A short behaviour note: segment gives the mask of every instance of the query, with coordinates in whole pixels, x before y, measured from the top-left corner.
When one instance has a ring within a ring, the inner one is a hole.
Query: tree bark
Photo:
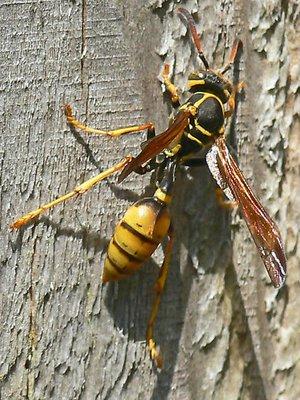
[[[234,2],[189,1],[185,6],[194,13],[209,63],[214,69],[224,65],[236,34],[242,39],[244,46],[238,65],[229,76],[246,82],[245,92],[238,97],[237,109],[228,127],[230,143],[249,182],[278,224],[285,242],[288,261],[288,278],[284,288],[277,290],[272,287],[246,227],[238,212],[229,213],[219,208],[215,200],[213,180],[206,168],[185,169],[178,172],[172,207],[176,236],[169,277],[155,329],[155,336],[164,356],[164,368],[160,373],[151,363],[145,343],[145,331],[153,297],[153,287],[163,255],[160,249],[141,272],[124,282],[102,285],[100,279],[106,248],[117,222],[132,202],[154,192],[153,178],[132,175],[119,186],[114,178],[103,182],[91,191],[56,208],[20,231],[10,231],[8,227],[13,220],[45,203],[116,163],[125,155],[139,153],[144,134],[115,139],[91,136],[69,130],[61,107],[67,102],[73,106],[77,117],[90,125],[105,129],[152,121],[159,133],[168,126],[169,104],[156,79],[164,60],[170,63],[175,81],[187,98],[186,85],[188,74],[199,67],[194,48],[184,25],[175,11],[178,4],[171,1],[108,1],[84,0],[40,2],[11,0],[0,4],[1,104],[1,237],[1,328],[0,399],[208,399],[295,400],[300,398],[299,281],[300,173],[299,104],[300,7],[297,1],[238,0]]]

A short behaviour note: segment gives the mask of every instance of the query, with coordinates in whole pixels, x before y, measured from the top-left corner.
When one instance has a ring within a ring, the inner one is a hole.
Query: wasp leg
[[[159,164],[154,161],[156,160],[151,160],[151,161],[146,164],[147,165],[137,167],[133,172],[134,172],[140,175],[144,175],[145,174],[152,171],[152,170],[156,169]]]
[[[165,87],[170,96],[172,103],[173,107],[177,107],[180,105],[179,92],[178,88],[171,82],[170,77],[170,68],[169,64],[164,64],[163,69],[162,76]]]
[[[224,198],[224,194],[221,188],[216,188],[215,191],[216,198],[219,205],[221,207],[228,210],[232,210],[238,207],[238,205],[236,201],[227,200]]]
[[[242,90],[246,86],[244,82],[243,81],[234,86],[231,94],[228,100],[228,102],[229,110],[225,111],[224,115],[226,119],[227,118],[230,117],[233,113],[235,109],[235,103],[236,103],[235,99],[238,92]]]
[[[90,127],[85,125],[76,119],[73,114],[71,106],[67,103],[64,107],[64,109],[68,124],[87,133],[107,135],[113,137],[117,137],[126,134],[138,132],[148,129],[153,130],[154,126],[151,122],[144,124],[140,125],[136,125],[120,128],[113,130],[101,130]]]
[[[155,293],[155,298],[153,302],[150,317],[147,326],[146,339],[148,348],[149,348],[151,358],[156,364],[158,368],[162,368],[163,360],[160,352],[158,349],[153,337],[153,329],[157,316],[162,294],[165,284],[168,273],[171,255],[174,239],[174,234],[171,224],[168,233],[168,242],[165,251],[165,255],[163,263],[160,269],[159,275],[154,287]]]
[[[130,162],[132,158],[131,156],[126,156],[122,161],[110,168],[104,171],[98,175],[89,179],[85,182],[75,188],[70,192],[48,203],[43,205],[35,210],[28,213],[17,220],[12,224],[11,223],[11,228],[18,229],[49,209],[76,196],[84,193],[100,182],[102,180],[122,169]]]
[[[163,170],[165,167],[165,160],[159,161],[157,161],[155,157],[148,162],[148,163],[143,166],[140,166],[135,169],[134,168],[134,172],[140,175],[143,175],[154,170],[156,170],[156,176],[159,176],[160,172],[163,172]]]

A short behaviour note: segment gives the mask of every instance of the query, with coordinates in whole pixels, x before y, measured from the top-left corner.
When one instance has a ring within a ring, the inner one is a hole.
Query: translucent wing
[[[283,247],[283,244],[280,233],[275,223],[270,217],[267,212],[253,193],[236,163],[230,154],[223,138],[218,138],[208,153],[206,158],[210,170],[213,176],[228,198],[237,201],[261,257],[272,282],[275,287],[281,287],[285,281],[286,271],[286,259]]]
[[[191,116],[191,112],[187,109],[186,109],[179,112],[176,116],[173,122],[167,130],[156,136],[148,141],[143,149],[139,155],[131,160],[123,170],[119,176],[118,181],[120,182],[125,179],[128,175],[138,167],[144,164],[151,159],[159,154],[165,149],[176,139],[182,135],[189,122],[189,117]]]

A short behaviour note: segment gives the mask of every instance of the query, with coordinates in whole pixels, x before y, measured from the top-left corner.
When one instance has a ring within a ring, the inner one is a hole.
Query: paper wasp
[[[133,172],[141,174],[151,171],[157,171],[157,189],[152,197],[141,199],[129,208],[117,226],[109,245],[102,275],[103,282],[120,280],[127,277],[140,269],[162,241],[167,238],[164,260],[155,287],[155,297],[147,327],[146,338],[151,357],[160,367],[162,360],[153,338],[153,328],[157,315],[162,292],[164,288],[169,268],[174,235],[168,206],[172,198],[172,190],[177,168],[182,165],[192,167],[202,162],[194,156],[202,147],[209,147],[206,157],[207,164],[217,183],[229,199],[236,202],[240,209],[272,282],[275,287],[281,287],[285,281],[286,269],[286,260],[281,237],[278,228],[253,193],[226,146],[224,122],[234,112],[236,92],[241,88],[241,84],[235,85],[225,77],[225,73],[232,67],[236,60],[239,49],[242,45],[241,41],[236,39],[233,44],[227,64],[221,70],[215,71],[211,69],[203,53],[200,37],[197,32],[194,20],[189,12],[183,8],[179,8],[178,13],[187,23],[199,57],[204,67],[188,77],[188,85],[191,95],[185,103],[181,104],[177,88],[169,79],[169,67],[165,65],[163,73],[164,83],[176,111],[170,122],[168,129],[156,136],[153,123],[122,128],[110,131],[104,131],[88,127],[76,120],[69,105],[65,105],[65,112],[69,125],[88,133],[116,136],[147,130],[147,140],[141,152],[135,157],[127,156],[117,164],[80,185],[70,192],[21,217],[12,224],[12,228],[20,228],[47,210],[67,200],[85,192],[105,178],[121,170],[119,183]]]

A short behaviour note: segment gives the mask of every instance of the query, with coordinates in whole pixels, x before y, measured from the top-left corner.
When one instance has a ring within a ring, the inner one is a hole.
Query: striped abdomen
[[[169,211],[165,202],[155,197],[145,198],[137,202],[128,209],[123,218],[117,226],[109,245],[103,271],[102,280],[104,282],[123,279],[140,269],[143,263],[149,258],[166,235],[168,231],[170,223]]]

